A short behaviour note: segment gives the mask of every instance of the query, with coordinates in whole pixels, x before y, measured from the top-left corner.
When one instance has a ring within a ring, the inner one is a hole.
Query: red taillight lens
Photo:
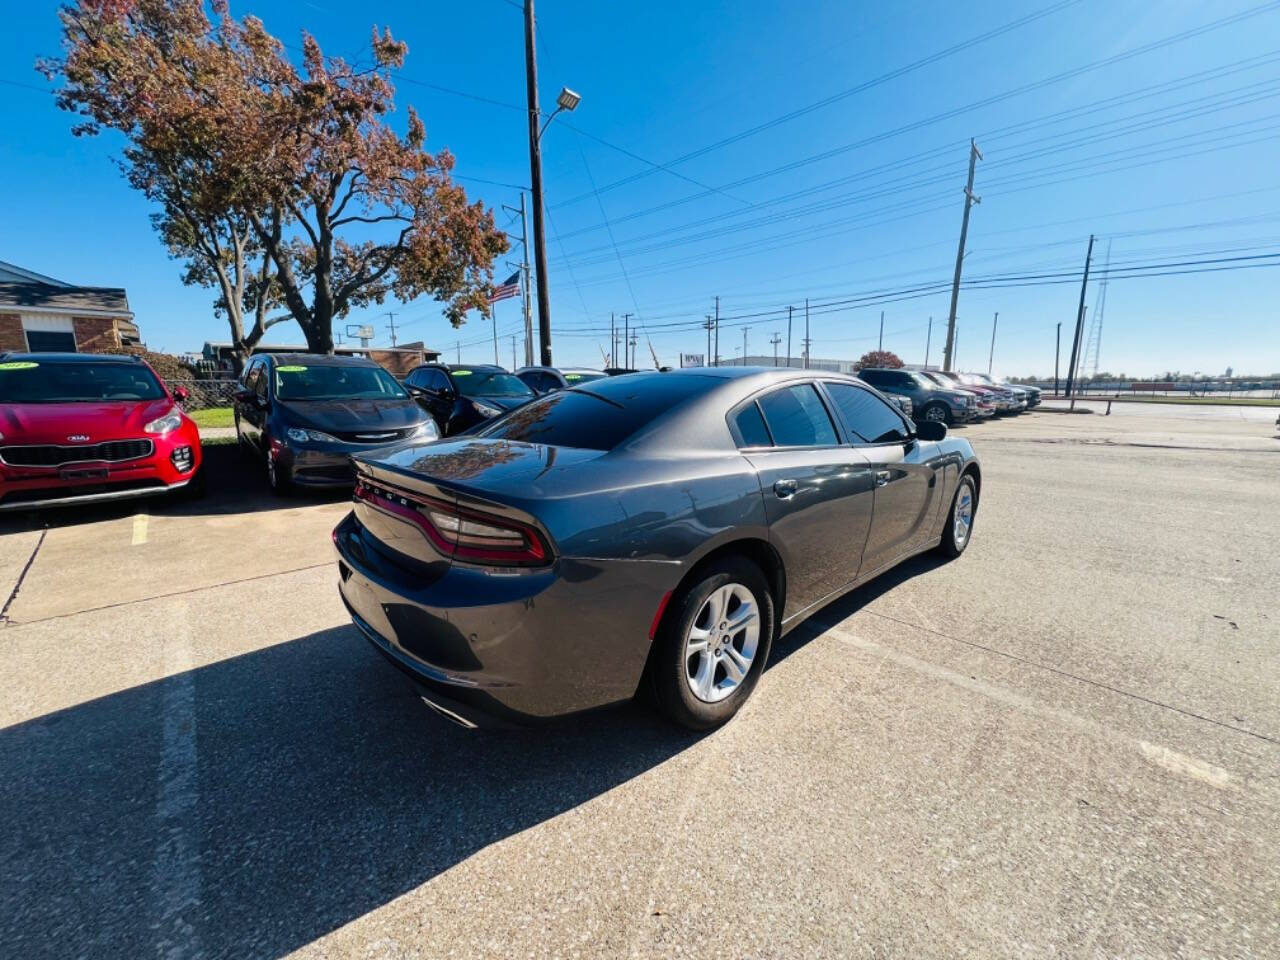
[[[362,478],[355,485],[355,499],[408,520],[416,524],[441,553],[463,561],[494,565],[537,566],[549,563],[549,552],[541,536],[534,528],[510,519],[371,482]]]

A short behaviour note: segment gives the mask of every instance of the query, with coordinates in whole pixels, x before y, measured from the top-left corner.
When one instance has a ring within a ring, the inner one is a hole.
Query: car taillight
[[[550,562],[550,555],[542,536],[532,527],[507,518],[371,482],[362,478],[357,481],[354,493],[355,499],[408,520],[418,526],[440,553],[463,561],[493,565],[522,566],[541,566]]]

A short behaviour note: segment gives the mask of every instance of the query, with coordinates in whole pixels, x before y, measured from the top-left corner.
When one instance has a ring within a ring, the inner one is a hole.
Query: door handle
[[[793,479],[784,479],[774,482],[773,489],[778,498],[786,499],[794,495],[797,490],[797,481]]]
[[[875,473],[875,486],[880,487],[885,485],[889,482],[891,475],[890,470],[877,470]]]

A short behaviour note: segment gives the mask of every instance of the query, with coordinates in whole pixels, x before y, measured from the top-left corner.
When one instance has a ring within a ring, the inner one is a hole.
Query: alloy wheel
[[[957,499],[954,513],[953,528],[953,538],[957,549],[963,548],[970,534],[973,517],[973,490],[971,484],[966,481],[961,486]]]
[[[708,703],[716,703],[728,697],[745,681],[757,654],[760,635],[760,618],[759,605],[751,591],[742,584],[734,582],[717,588],[707,597],[689,629],[684,646],[685,677],[690,689],[698,699]]]
[[[929,407],[925,411],[925,419],[934,422],[946,422],[946,411],[940,406],[934,405]]]

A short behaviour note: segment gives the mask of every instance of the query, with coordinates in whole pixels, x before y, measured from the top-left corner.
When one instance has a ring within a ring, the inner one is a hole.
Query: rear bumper
[[[352,460],[353,456],[377,457],[384,452],[403,446],[407,441],[402,439],[389,444],[328,444],[304,447],[281,443],[277,449],[277,468],[293,484],[304,487],[327,488],[352,487],[355,480],[355,472]]]
[[[550,567],[516,571],[443,562],[414,569],[414,560],[392,561],[351,513],[334,530],[341,595],[356,626],[379,651],[422,686],[427,701],[471,726],[512,725],[579,713],[631,698],[637,690],[649,650],[648,630],[661,599],[680,577],[681,566],[643,561],[557,559]]]

